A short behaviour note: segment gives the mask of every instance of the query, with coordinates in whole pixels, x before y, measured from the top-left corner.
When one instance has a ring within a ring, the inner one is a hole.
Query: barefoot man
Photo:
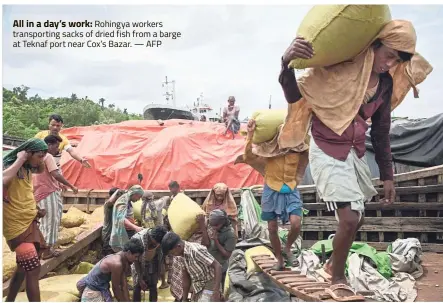
[[[14,302],[17,295],[24,280],[26,281],[26,292],[29,302],[41,302],[39,286],[40,262],[41,251],[45,249],[46,245],[43,236],[38,227],[38,220],[45,216],[45,210],[40,210],[35,200],[33,192],[33,182],[32,175],[35,173],[42,173],[45,168],[43,160],[47,153],[48,145],[42,140],[33,138],[25,142],[15,149],[7,154],[3,159],[3,234],[11,251],[16,253],[17,268],[11,279],[9,291],[6,302]]]
[[[278,263],[274,266],[273,270],[283,270],[285,266],[285,259],[291,267],[299,266],[297,260],[290,249],[299,236],[301,228],[302,208],[303,205],[300,193],[296,187],[304,173],[305,167],[302,162],[307,160],[306,153],[298,153],[290,151],[285,154],[279,156],[267,158],[259,157],[253,153],[252,140],[256,126],[255,121],[252,119],[248,121],[247,129],[248,133],[243,158],[245,163],[252,163],[256,160],[265,160],[264,173],[265,181],[261,203],[262,211],[261,219],[267,221],[271,245],[275,253]],[[278,233],[277,218],[280,218],[283,224],[290,222],[291,227],[286,244],[283,250]],[[302,173],[298,170],[301,169]]]
[[[44,160],[45,166],[44,173],[33,175],[34,191],[35,199],[41,209],[46,210],[46,216],[41,219],[39,228],[43,235],[48,246],[48,250],[42,255],[42,259],[46,259],[56,257],[60,254],[59,251],[54,250],[53,247],[57,240],[61,219],[63,212],[63,204],[61,192],[60,183],[68,187],[77,195],[78,189],[65,179],[61,174],[54,158],[59,152],[59,145],[63,140],[58,136],[50,135],[43,139],[48,146],[48,152]]]
[[[309,154],[310,168],[318,193],[329,211],[335,211],[338,226],[333,242],[333,252],[329,264],[324,268],[331,273],[331,288],[326,290],[335,300],[348,301],[361,299],[348,285],[345,275],[345,264],[350,248],[363,221],[365,202],[370,201],[377,193],[371,181],[371,174],[365,158],[365,133],[368,128],[366,121],[370,118],[372,122],[370,135],[380,173],[380,179],[384,184],[384,203],[392,203],[395,199],[395,190],[393,180],[393,169],[389,135],[391,120],[391,109],[398,105],[412,86],[418,98],[415,85],[424,80],[424,76],[430,73],[432,68],[422,57],[415,53],[416,35],[412,24],[406,21],[393,20],[386,25],[368,48],[351,61],[326,68],[311,68],[297,80],[293,71],[288,68],[289,62],[296,58],[309,59],[315,55],[312,45],[301,37],[297,37],[282,56],[282,69],[279,79],[290,109],[296,109],[295,103],[308,104],[312,109],[311,127],[305,126],[311,135]],[[287,120],[291,120],[291,114],[289,110]],[[298,130],[294,127],[294,134]]]

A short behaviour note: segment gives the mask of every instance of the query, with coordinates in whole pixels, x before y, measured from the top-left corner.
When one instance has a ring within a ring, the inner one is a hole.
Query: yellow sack
[[[67,228],[78,227],[82,225],[86,220],[86,213],[85,213],[78,209],[74,207],[71,207],[68,211],[68,212],[63,214],[61,220],[61,224],[62,226]]]
[[[55,245],[57,246],[57,247],[61,245],[65,245],[73,242],[78,235],[83,232],[83,229],[80,227],[77,227],[73,228],[64,228],[59,232],[57,241]]]
[[[224,286],[223,295],[226,301],[228,300],[230,289],[230,283],[229,272],[227,272],[226,275],[225,282]]]
[[[101,206],[97,208],[90,214],[88,219],[93,222],[95,223],[95,222],[99,223],[103,223],[104,219],[104,206]]]
[[[94,266],[93,264],[86,262],[80,262],[74,269],[72,272],[72,274],[87,274],[91,271]]]
[[[157,291],[158,295],[158,302],[174,302],[175,300],[175,299],[171,293],[170,288],[170,287],[163,289],[159,289],[159,287]],[[148,292],[147,293],[148,295]]]
[[[372,40],[391,19],[390,9],[388,5],[315,5],[307,14],[298,28],[297,35],[312,43],[315,53],[312,59],[296,59],[291,61],[289,65],[291,68],[300,69],[311,67],[323,67],[332,65],[352,59],[367,47]]]
[[[255,263],[252,259],[252,256],[259,255],[267,254],[273,256],[271,257],[275,257],[273,253],[268,247],[264,246],[256,246],[258,247],[251,248],[245,251],[245,256],[247,268],[247,274],[254,272],[261,272],[261,270]]]
[[[252,138],[254,144],[257,144],[269,141],[274,138],[277,132],[280,125],[284,123],[287,112],[287,110],[278,110],[268,109],[266,110],[261,110],[257,111],[252,115],[252,119],[254,119],[256,123],[256,127],[254,132],[253,139]]]
[[[62,275],[46,278],[39,281],[40,289],[41,291],[50,292],[57,292],[68,293],[74,296],[79,297],[79,292],[76,286],[77,282],[83,278],[86,274],[74,274],[70,275]],[[15,300],[18,301],[20,300]]]
[[[69,293],[61,292],[55,292],[41,291],[40,294],[41,298],[41,302],[80,302],[80,298],[77,297]],[[29,302],[27,297],[26,292],[19,292],[15,300],[17,302]],[[6,298],[5,296],[4,301]]]
[[[134,213],[134,217],[137,221],[141,223],[142,219],[141,213],[142,201],[141,199],[133,203],[132,204]]]
[[[168,216],[169,220],[172,230],[182,238],[182,240],[187,240],[191,237],[198,227],[196,216],[200,214],[205,214],[201,207],[195,202],[183,193],[179,193],[172,201],[168,210]]]

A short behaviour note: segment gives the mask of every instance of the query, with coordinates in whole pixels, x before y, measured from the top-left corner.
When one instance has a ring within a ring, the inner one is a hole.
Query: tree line
[[[63,117],[65,127],[84,126],[119,123],[128,120],[141,120],[143,115],[127,113],[127,109],[121,109],[111,103],[107,104],[105,98],[100,98],[97,103],[87,97],[80,98],[74,93],[69,97],[51,97],[46,99],[42,98],[37,94],[33,97],[28,96],[29,87],[23,85],[9,90],[3,87],[3,134],[26,139],[33,137],[38,131],[48,129],[48,117],[52,114],[58,114]]]

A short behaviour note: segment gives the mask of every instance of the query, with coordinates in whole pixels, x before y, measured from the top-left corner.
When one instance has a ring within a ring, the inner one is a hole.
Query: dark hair
[[[400,58],[403,62],[407,62],[411,60],[413,55],[414,54],[406,53],[408,52],[398,51],[398,54]]]
[[[413,55],[409,53],[401,51],[397,51],[400,58],[403,62],[407,62],[410,61]],[[372,45],[373,45],[374,49],[376,49],[380,48],[383,44],[380,39],[378,39],[374,41]]]
[[[124,245],[123,250],[123,252],[129,252],[133,254],[143,254],[144,252],[144,247],[142,241],[136,238],[132,238]]]
[[[177,188],[179,187],[179,183],[176,181],[171,181],[169,184],[169,188]]]
[[[161,225],[162,226],[157,226],[152,229],[151,228],[150,235],[157,243],[162,243],[162,241],[164,237],[168,231],[165,226]]]
[[[49,144],[53,144],[60,143],[63,141],[61,137],[57,135],[49,135],[44,138],[45,143]]]
[[[169,233],[166,233],[162,240],[161,245],[162,251],[164,255],[166,255],[173,249],[182,241],[180,237],[176,233],[172,232],[167,232]]]
[[[51,114],[49,117],[49,122],[53,121],[51,120],[55,120],[55,121],[60,123],[64,123],[63,120],[63,119],[60,115],[56,114]]]
[[[111,196],[118,190],[120,189],[116,187],[114,187],[110,189],[109,192],[109,196]]]

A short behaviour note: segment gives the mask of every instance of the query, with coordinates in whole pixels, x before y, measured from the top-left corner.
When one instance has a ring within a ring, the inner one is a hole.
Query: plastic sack
[[[252,117],[255,121],[256,126],[252,140],[254,144],[258,144],[272,140],[276,134],[280,125],[284,123],[287,112],[287,110],[280,110],[269,109],[265,110],[260,110],[253,113]]]
[[[260,266],[259,268],[252,259],[252,256],[266,254],[270,255],[271,257],[275,257],[273,253],[268,247],[264,246],[256,246],[256,247],[249,249],[245,251],[245,256],[247,268],[247,272],[248,274],[254,272],[261,272]]]
[[[74,228],[64,228],[59,232],[58,237],[58,238],[55,245],[57,246],[57,247],[61,245],[65,245],[73,242],[78,235],[83,232],[83,229],[80,227],[76,227]]]
[[[87,274],[91,271],[94,266],[93,264],[86,262],[81,262],[73,269],[72,273],[75,274]]]
[[[55,292],[68,293],[76,297],[79,297],[79,292],[76,286],[77,282],[83,278],[86,274],[73,274],[71,275],[60,275],[43,279],[39,281],[40,288],[41,292]],[[21,300],[16,299],[17,302]]]
[[[289,65],[291,68],[300,69],[311,67],[323,67],[332,65],[352,59],[365,49],[381,30],[385,24],[391,21],[391,17],[390,10],[388,5],[315,5],[307,14],[301,23],[297,32],[297,36],[301,36],[311,43],[315,52],[314,56],[310,59],[296,59],[291,61]]]
[[[198,223],[196,219],[197,215],[202,214],[204,215],[205,213],[199,205],[183,193],[179,193],[172,201],[170,206],[168,210],[168,216],[171,227],[173,231],[177,234],[184,240],[188,240],[198,228]]]
[[[61,221],[61,225],[64,227],[69,228],[78,227],[85,223],[86,219],[86,214],[80,210],[74,207],[70,207],[72,208],[69,208],[68,212],[62,215]]]

